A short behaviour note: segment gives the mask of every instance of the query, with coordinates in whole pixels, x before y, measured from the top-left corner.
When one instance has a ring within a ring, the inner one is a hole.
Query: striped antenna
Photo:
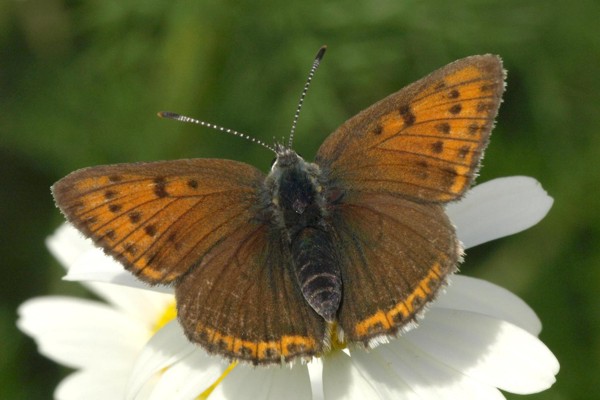
[[[319,66],[322,59],[327,48],[325,44],[319,50],[314,60],[307,79],[302,92],[294,117],[289,137],[288,146],[291,150],[293,144],[293,140],[299,116],[305,97],[314,75]]]
[[[229,134],[244,138],[260,145],[276,153],[274,148],[255,138],[247,134],[243,133],[230,129],[225,128],[214,124],[171,112],[159,112],[158,117],[175,120],[187,123],[191,123],[217,130],[218,131]]]

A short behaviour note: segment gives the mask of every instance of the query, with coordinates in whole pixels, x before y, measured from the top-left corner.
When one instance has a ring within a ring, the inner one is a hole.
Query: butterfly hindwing
[[[189,339],[204,346],[209,351],[229,358],[249,361],[255,364],[268,364],[288,362],[296,358],[309,358],[323,351],[326,323],[304,300],[293,275],[288,240],[276,230],[264,225],[245,224],[210,250],[199,266],[185,276],[177,286],[176,295],[179,319]]]
[[[346,187],[359,191],[387,192],[418,200],[446,202],[460,197],[468,189],[476,173],[490,134],[504,88],[504,74],[500,58],[490,55],[469,57],[450,64],[378,102],[350,119],[327,138],[317,153],[316,163],[329,172],[332,180],[341,182]]]
[[[454,271],[461,256],[461,248],[451,224],[440,205],[419,203],[383,194],[361,194],[355,193],[345,198],[344,203],[337,208],[331,218],[339,247],[344,250],[340,253],[340,267],[344,284],[343,299],[338,315],[339,323],[343,330],[345,340],[369,345],[372,339],[396,334],[413,322],[426,303],[432,300],[440,287],[444,284],[446,276]]]

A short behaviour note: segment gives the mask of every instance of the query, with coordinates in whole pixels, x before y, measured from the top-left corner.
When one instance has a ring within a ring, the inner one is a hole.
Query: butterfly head
[[[271,169],[272,173],[275,169],[282,168],[288,168],[292,167],[297,164],[304,161],[294,150],[282,144],[276,144],[275,147],[276,158]]]
[[[267,179],[277,185],[286,180],[291,179],[294,181],[305,181],[312,186],[317,186],[321,176],[320,170],[317,164],[305,161],[299,154],[289,147],[282,144],[276,144],[274,147],[276,156]]]

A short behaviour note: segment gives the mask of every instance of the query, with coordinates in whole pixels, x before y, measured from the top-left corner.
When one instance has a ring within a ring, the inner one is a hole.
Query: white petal
[[[164,311],[174,300],[172,295],[145,290],[134,289],[120,285],[102,283],[82,282],[87,288],[117,308],[125,312],[133,318],[138,319],[151,328],[154,325]],[[91,240],[84,238],[71,224],[62,224],[52,235],[47,238],[46,243],[51,252],[68,271],[73,267],[84,270],[88,267],[93,268],[82,261],[90,258],[96,258],[98,264],[106,263],[108,272],[113,268],[115,261],[93,245]],[[109,281],[115,275],[109,272],[103,275],[105,280]],[[123,273],[123,266],[117,265],[119,273]]]
[[[110,369],[108,370],[82,370],[71,374],[61,381],[55,391],[54,396],[57,400],[82,400],[80,399],[93,400],[120,399],[124,397],[126,381],[129,370],[122,370]]]
[[[456,399],[475,400],[498,400],[504,398],[496,388],[480,383],[437,361],[408,342],[401,339],[379,346],[368,353],[363,350],[351,351],[352,360],[358,369],[374,383],[381,399],[401,398],[406,399],[421,399],[452,400]]]
[[[77,230],[71,225],[71,224],[65,223],[55,230],[46,240],[46,245],[54,257],[67,269],[85,252],[89,250],[93,245],[91,240],[87,239]]]
[[[101,303],[86,300],[60,297],[45,297],[28,300],[18,308],[19,319],[16,323],[21,330],[34,338],[38,345],[40,353],[58,362],[74,368],[111,368],[118,364],[130,366],[137,351],[148,340],[150,333],[144,326],[132,320],[125,315]]]
[[[85,282],[85,286],[114,306],[127,314],[132,318],[138,320],[149,328],[154,329],[156,324],[161,318],[167,308],[173,306],[175,300],[172,294],[163,293],[142,289],[123,286],[115,284]]]
[[[70,265],[66,275],[63,279],[70,281],[78,281],[101,282],[111,283],[126,286],[165,293],[173,293],[172,287],[158,285],[156,286],[151,286],[143,282],[125,270],[123,266],[111,257],[107,256],[100,248],[91,248],[80,255],[74,263]]]
[[[296,400],[311,399],[311,387],[307,365],[295,364],[291,369],[287,366],[276,366],[255,368],[244,364],[238,364],[215,389],[210,396],[210,400],[222,399],[275,400],[285,399]]]
[[[532,178],[521,176],[494,179],[474,187],[458,202],[449,204],[446,208],[447,213],[457,229],[457,235],[466,248],[522,231],[536,224],[547,214],[553,203],[553,199],[544,191],[539,182]]]
[[[376,382],[372,381],[369,376],[363,375],[363,371],[359,370],[353,363],[351,357],[344,352],[340,351],[336,351],[325,356],[323,363],[323,387],[325,400],[381,399],[375,388]]]
[[[156,333],[146,344],[140,352],[135,362],[131,376],[127,392],[129,398],[135,398],[148,381],[154,378],[159,373],[166,368],[190,355],[195,350],[195,346],[188,341],[185,337],[180,326],[177,321],[171,321]]]
[[[523,394],[535,393],[549,388],[554,382],[559,369],[558,361],[550,351],[539,339],[513,324],[484,315],[463,311],[453,311],[438,309],[431,309],[418,327],[404,335],[403,339],[415,344],[423,351],[451,367],[485,384],[514,393]]]
[[[67,270],[67,274],[63,279],[71,281],[82,281],[112,283],[120,285],[166,293],[173,293],[173,289],[165,286],[155,286],[151,287],[138,279],[124,269],[122,265],[93,244],[91,240],[86,238],[70,224],[63,224],[51,235],[46,239],[46,244],[52,254]],[[87,287],[96,292],[97,288],[92,285]],[[102,296],[105,294],[100,290],[98,294]]]
[[[183,358],[165,370],[160,377],[150,398],[152,400],[160,400],[164,399],[179,400],[195,399],[216,381],[221,375],[226,367],[220,358],[216,357],[211,357],[200,348],[196,348],[196,350],[186,357]]]
[[[324,400],[323,385],[323,365],[322,358],[317,358],[315,357],[307,363],[311,385],[312,393],[312,400]]]
[[[483,280],[455,274],[451,279],[450,284],[444,293],[439,296],[431,306],[433,308],[440,308],[470,311],[488,315],[514,324],[537,336],[541,330],[541,322],[533,310],[521,299],[506,289]]]

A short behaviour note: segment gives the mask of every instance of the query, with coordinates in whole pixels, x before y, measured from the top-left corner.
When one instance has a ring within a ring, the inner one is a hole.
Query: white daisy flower
[[[65,224],[47,242],[54,255],[68,268],[66,279],[79,281],[106,300],[108,304],[64,297],[44,297],[27,301],[19,309],[19,327],[35,339],[42,354],[77,371],[65,378],[56,389],[55,397],[61,399],[97,399],[116,398],[139,399],[281,399],[457,399],[503,399],[501,390],[521,394],[535,393],[547,389],[554,383],[560,365],[553,354],[537,337],[541,330],[541,323],[533,311],[520,299],[506,290],[482,280],[456,275],[447,290],[432,303],[418,327],[389,342],[368,351],[354,347],[337,349],[306,365],[297,364],[292,367],[254,368],[241,363],[228,365],[187,341],[178,323],[174,320],[175,310],[171,288],[149,288],[131,276],[117,263]],[[474,187],[461,202],[450,204],[446,210],[457,228],[458,236],[467,248],[527,229],[541,220],[552,206],[552,200],[533,178],[511,177],[494,180]]]
[[[124,398],[130,373],[139,353],[147,342],[163,325],[174,318],[174,300],[172,295],[103,283],[81,282],[87,288],[106,301],[106,303],[65,296],[48,296],[30,299],[19,307],[17,325],[24,332],[34,338],[41,354],[59,363],[77,370],[60,383],[54,394],[57,399],[110,399]],[[69,225],[63,225],[48,239],[47,244],[56,258],[67,268],[94,252],[91,244],[82,238],[80,234]]]

